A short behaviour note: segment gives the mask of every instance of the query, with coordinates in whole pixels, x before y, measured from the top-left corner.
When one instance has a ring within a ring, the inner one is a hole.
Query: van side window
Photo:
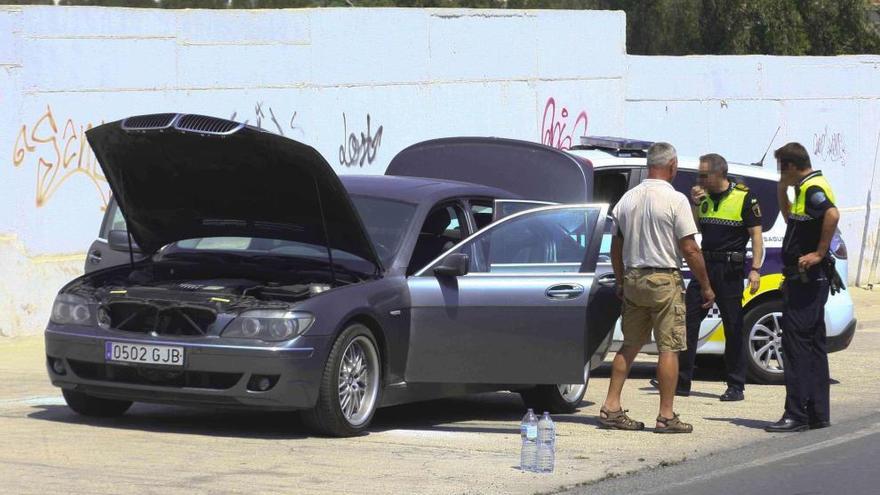
[[[771,180],[751,178],[744,178],[737,181],[748,186],[757,198],[761,209],[762,227],[763,233],[772,229],[779,214],[779,209],[777,199],[777,183]]]
[[[697,185],[697,173],[692,171],[684,171],[679,169],[675,177],[672,182],[672,184],[676,191],[680,192],[688,198],[691,198],[691,190],[693,186]]]
[[[631,169],[610,169],[608,170],[598,170],[594,172],[594,176],[593,197],[596,202],[609,203],[609,210],[613,208],[623,195],[628,189]]]

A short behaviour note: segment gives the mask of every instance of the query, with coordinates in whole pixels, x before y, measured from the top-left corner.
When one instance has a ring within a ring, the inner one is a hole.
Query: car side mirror
[[[454,277],[466,275],[468,273],[469,259],[468,255],[461,253],[452,253],[445,257],[438,266],[434,267],[434,274],[438,276],[443,276]]]
[[[125,230],[110,230],[108,237],[109,248],[115,251],[128,252],[129,250],[129,238],[128,240],[129,233]],[[131,251],[134,253],[140,253],[142,252],[139,246],[132,240],[131,243]]]

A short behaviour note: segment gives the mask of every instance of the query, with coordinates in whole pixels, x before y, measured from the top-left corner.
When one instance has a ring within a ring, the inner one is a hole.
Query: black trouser
[[[743,264],[731,264],[721,261],[707,261],[706,266],[710,283],[716,297],[716,303],[720,311],[726,340],[724,357],[727,373],[727,385],[742,391],[744,389],[747,361],[747,351],[742,331],[743,323],[742,298],[743,290]],[[693,278],[687,288],[685,300],[686,306],[687,350],[679,354],[679,373],[678,390],[689,392],[691,388],[694,364],[698,343],[700,327],[709,310],[702,308],[703,302],[700,283]]]
[[[822,421],[830,421],[830,377],[826,346],[826,329],[824,319],[824,308],[829,295],[829,282],[824,278],[801,283],[795,276],[784,279],[783,290],[784,311],[782,326],[783,331],[782,340],[786,396],[784,417],[804,423]]]

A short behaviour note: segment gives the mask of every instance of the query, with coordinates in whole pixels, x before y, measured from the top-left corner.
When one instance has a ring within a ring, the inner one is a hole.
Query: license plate
[[[171,346],[138,344],[120,343],[107,341],[105,344],[105,360],[107,361],[157,365],[166,366],[173,366],[180,367],[184,365],[184,348],[181,346]]]

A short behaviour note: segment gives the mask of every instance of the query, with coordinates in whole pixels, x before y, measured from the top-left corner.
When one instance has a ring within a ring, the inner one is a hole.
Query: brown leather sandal
[[[655,427],[654,432],[657,433],[690,433],[694,430],[692,425],[681,421],[678,414],[675,412],[672,418],[665,418],[659,415],[655,421],[663,426]]]
[[[600,409],[599,421],[602,426],[606,428],[633,431],[643,430],[645,426],[644,423],[631,419],[626,413],[628,410],[609,411],[603,408]]]

